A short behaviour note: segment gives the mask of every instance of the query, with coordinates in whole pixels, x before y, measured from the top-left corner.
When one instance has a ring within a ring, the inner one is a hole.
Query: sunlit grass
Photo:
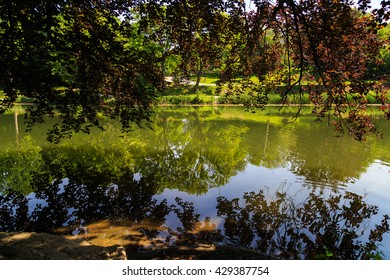
[[[215,85],[219,78],[218,74],[212,73],[206,73],[202,75],[200,81],[201,84],[214,85]],[[197,78],[196,76],[191,76],[190,79],[191,81],[195,82]]]

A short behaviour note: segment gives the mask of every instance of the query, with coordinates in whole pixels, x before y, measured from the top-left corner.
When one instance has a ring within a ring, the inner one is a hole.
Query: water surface
[[[121,244],[140,251],[188,246],[196,247],[202,244],[228,245],[244,249],[249,248],[274,257],[292,259],[298,258],[309,259],[321,258],[352,259],[384,257],[390,258],[390,240],[384,216],[390,213],[390,130],[385,120],[375,120],[384,133],[384,138],[370,138],[365,142],[357,142],[349,137],[336,134],[326,123],[315,122],[310,114],[304,114],[293,123],[289,114],[282,115],[273,107],[256,114],[249,113],[240,107],[158,107],[153,117],[152,129],[137,129],[127,134],[122,134],[117,123],[107,121],[105,132],[94,132],[89,135],[77,135],[56,145],[48,143],[45,139],[48,124],[37,127],[30,133],[25,133],[22,116],[15,114],[0,115],[0,231],[28,231],[47,232],[82,238],[100,246]]]

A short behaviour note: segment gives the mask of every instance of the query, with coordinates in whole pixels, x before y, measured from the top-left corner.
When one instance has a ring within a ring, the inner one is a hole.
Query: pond
[[[390,258],[390,239],[386,216],[390,211],[390,129],[387,122],[379,118],[375,120],[384,134],[383,138],[370,137],[366,142],[357,142],[346,135],[341,136],[324,122],[315,122],[309,111],[304,113],[292,123],[293,111],[281,114],[278,109],[268,108],[255,114],[247,112],[241,107],[161,107],[154,110],[152,129],[135,129],[130,133],[122,134],[118,123],[107,121],[103,132],[76,135],[57,144],[50,144],[45,139],[49,121],[26,134],[21,114],[13,113],[0,116],[0,232],[23,231],[45,232],[85,240],[97,246],[108,246],[119,244],[138,252],[202,247],[206,250],[217,250],[223,246],[254,252],[278,259],[345,259]]]

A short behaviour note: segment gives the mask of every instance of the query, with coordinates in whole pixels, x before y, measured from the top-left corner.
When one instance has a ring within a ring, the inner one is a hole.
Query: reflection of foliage
[[[103,185],[106,178],[99,176],[93,178],[86,174],[77,174],[81,177],[64,180],[55,180],[52,184],[36,186],[40,190],[28,199],[14,192],[0,196],[1,213],[0,218],[1,223],[0,230],[9,230],[38,231],[49,232],[62,226],[81,228],[87,223],[103,219],[108,219],[114,223],[138,223],[142,227],[142,221],[152,221],[163,224],[166,216],[170,211],[165,200],[159,203],[151,197],[155,194],[154,182],[143,178],[139,181],[133,180],[133,174],[129,173],[127,176],[119,177],[116,182],[110,185]],[[29,210],[29,201],[37,204]]]
[[[146,176],[154,175],[158,181],[158,185],[163,189],[168,188],[175,188],[195,194],[205,193],[209,188],[223,185],[227,183],[228,179],[245,166],[245,151],[240,147],[241,137],[247,129],[239,124],[227,125],[225,123],[208,121],[209,116],[207,111],[193,112],[184,113],[180,111],[168,117],[164,113],[156,115],[157,125],[152,132],[142,133],[134,135],[136,139],[146,139],[149,149],[138,155],[138,172]]]
[[[217,229],[216,224],[212,223],[210,217],[206,217],[203,223],[200,220],[200,215],[196,213],[193,203],[186,202],[181,199],[177,197],[175,200],[177,205],[173,207],[173,210],[182,224],[183,227],[178,227],[177,232],[171,231],[172,235],[178,237],[178,242],[177,240],[176,245],[182,243],[201,242],[199,241],[208,242],[213,242],[221,240],[221,232]]]
[[[154,179],[143,177],[139,180],[135,180],[132,173],[117,178],[116,182],[107,185],[104,177],[98,176],[91,178],[90,174],[75,173],[77,178],[72,177],[65,180],[55,180],[52,184],[36,186],[40,190],[26,197],[13,191],[0,196],[0,231],[18,231],[55,232],[59,229],[65,233],[87,234],[89,230],[89,225],[105,220],[114,226],[136,229],[138,233],[134,236],[126,231],[119,233],[125,238],[158,240],[159,234],[163,232],[169,233],[170,239],[175,240],[173,246],[181,244],[189,245],[197,241],[212,242],[220,239],[220,231],[216,229],[216,225],[207,217],[203,223],[199,220],[200,215],[196,213],[192,203],[185,202],[178,198],[176,200],[176,205],[168,205],[166,199],[159,202],[152,198],[157,190],[154,184]],[[165,227],[166,218],[172,211],[183,225],[175,230]]]
[[[8,193],[10,194],[0,196],[0,231],[13,231],[24,230],[27,225],[26,219],[28,211],[28,199],[21,194],[16,193],[14,192]]]
[[[370,228],[368,223],[378,212],[378,207],[366,204],[362,196],[347,192],[341,194],[329,191],[329,193],[312,191],[304,201],[298,204],[285,192],[278,192],[271,199],[263,193],[246,193],[243,198],[244,204],[238,198],[230,200],[223,197],[217,198],[218,216],[223,218],[224,232],[208,216],[202,221],[193,204],[176,197],[175,204],[169,206],[166,200],[159,202],[153,197],[158,189],[154,183],[154,178],[143,177],[137,181],[130,171],[109,184],[103,176],[92,177],[88,174],[75,173],[77,178],[70,177],[65,180],[58,180],[46,185],[41,181],[35,181],[38,191],[26,197],[15,192],[0,195],[0,231],[25,231],[52,232],[59,228],[67,227],[67,233],[87,234],[89,225],[105,219],[113,226],[118,226],[121,238],[142,240],[160,240],[160,234],[166,234],[166,241],[157,246],[173,247],[178,246],[196,246],[201,243],[208,244],[225,241],[238,247],[252,248],[261,253],[285,259],[303,258],[308,259],[324,258],[339,259],[366,259],[383,257],[379,247],[384,234],[389,232],[388,218],[386,214],[380,223]],[[171,213],[170,219],[177,219],[181,225],[174,229],[166,226],[166,220]],[[127,233],[126,228],[137,229],[137,236]]]
[[[235,244],[250,247],[254,247],[262,252],[273,254],[285,259],[303,258],[308,259],[324,258],[339,259],[367,259],[381,257],[379,246],[384,234],[389,232],[388,218],[386,214],[381,223],[370,230],[367,241],[363,242],[361,239],[366,236],[369,221],[378,211],[378,207],[365,204],[362,196],[347,192],[343,195],[335,193],[328,194],[311,192],[306,200],[300,204],[295,204],[293,198],[288,196],[286,192],[277,192],[274,199],[269,202],[263,192],[257,193],[251,192],[244,195],[244,203],[242,207],[237,199],[229,200],[223,197],[218,197],[218,215],[225,218],[224,227],[226,236]]]
[[[183,202],[182,199],[181,199],[177,197],[175,200],[178,205],[181,208],[182,212],[179,208],[175,208],[174,211],[183,224],[183,228],[177,228],[178,232],[182,233],[189,232],[195,230],[197,223],[199,223],[199,219],[200,215],[199,214],[195,214],[193,203]]]
[[[18,145],[14,145],[14,135],[11,144],[3,145],[0,151],[0,231],[50,231],[63,226],[83,231],[84,226],[95,221],[108,219],[114,225],[127,225],[137,229],[145,238],[152,239],[161,237],[162,231],[170,236],[170,244],[176,245],[200,242],[213,242],[222,240],[222,234],[211,217],[201,218],[193,204],[177,199],[175,205],[168,205],[166,201],[158,202],[153,199],[154,195],[168,189],[177,189],[194,194],[204,193],[211,187],[222,186],[249,163],[270,168],[283,167],[313,184],[324,183],[335,187],[359,176],[376,158],[383,158],[390,142],[386,140],[379,145],[368,143],[356,143],[350,139],[334,138],[319,124],[308,123],[304,117],[287,127],[282,126],[280,117],[249,114],[238,108],[157,108],[153,130],[137,130],[121,138],[117,137],[121,132],[114,122],[108,122],[105,132],[84,137],[78,135],[57,145],[46,144],[42,146],[36,145],[36,137],[21,137]],[[224,234],[235,245],[255,248],[259,251],[278,255],[283,258],[371,258],[380,257],[379,244],[384,233],[388,232],[387,216],[370,231],[367,222],[378,212],[377,207],[367,205],[361,197],[351,193],[315,193],[316,187],[305,201],[296,205],[292,198],[279,191],[271,202],[264,194],[249,193],[244,196],[246,204],[242,206],[239,199],[218,198],[218,212],[224,219]],[[167,229],[164,224],[168,214],[182,224],[174,229]]]
[[[0,150],[0,191],[5,191],[12,190],[27,194],[32,191],[32,181],[36,178],[45,179],[45,174],[43,166],[43,160],[41,154],[41,148],[33,144],[31,137],[25,137],[16,148],[7,148],[4,150]]]
[[[3,146],[0,152],[0,189],[25,188],[25,194],[32,191],[32,176],[36,176],[48,182],[66,177],[66,170],[73,170],[93,176],[100,174],[106,178],[107,183],[129,171],[148,177],[154,177],[160,192],[167,188],[180,190],[195,194],[205,193],[209,188],[225,185],[231,177],[244,170],[248,163],[269,168],[284,167],[298,176],[303,176],[309,184],[315,182],[336,187],[352,181],[359,177],[376,158],[387,160],[388,139],[382,140],[380,145],[373,145],[374,141],[359,143],[347,138],[337,138],[320,123],[314,123],[302,116],[296,123],[283,126],[281,117],[276,115],[275,109],[269,109],[263,114],[249,114],[241,108],[197,108],[187,107],[185,108],[157,108],[154,118],[153,130],[134,130],[130,135],[123,135],[117,123],[113,122],[106,122],[106,131],[88,135],[78,135],[57,145],[52,145],[42,142],[45,128],[41,131],[35,130],[33,134],[24,139],[22,134],[19,146],[14,145],[14,135],[12,135],[12,143],[2,142]],[[12,127],[13,119],[2,116],[6,126]],[[390,129],[382,122],[377,121],[382,130]],[[5,135],[15,132],[4,131]]]

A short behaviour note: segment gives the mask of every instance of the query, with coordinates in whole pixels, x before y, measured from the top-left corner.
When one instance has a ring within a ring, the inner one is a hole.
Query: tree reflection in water
[[[298,258],[311,259],[368,259],[381,257],[380,245],[383,235],[389,231],[388,216],[384,216],[380,224],[369,227],[369,221],[378,211],[378,207],[366,204],[363,197],[349,192],[342,194],[332,191],[327,193],[312,191],[302,203],[296,204],[293,198],[288,196],[286,192],[276,192],[274,198],[269,200],[263,192],[256,193],[252,192],[245,194],[241,204],[239,199],[229,200],[223,197],[218,197],[218,214],[224,218],[224,231],[227,238],[235,244],[242,244],[272,255],[276,255],[284,259],[294,259]]]
[[[195,205],[176,197],[175,204],[169,205],[166,200],[158,201],[153,198],[156,192],[153,178],[142,178],[135,180],[133,174],[129,173],[106,187],[100,184],[102,177],[92,181],[76,182],[70,179],[56,180],[47,188],[40,187],[33,195],[25,196],[11,191],[0,196],[0,231],[31,231],[70,234],[78,234],[78,237],[88,239],[91,243],[98,242],[97,238],[100,229],[106,239],[110,239],[137,250],[160,249],[175,249],[181,246],[194,247],[200,244],[213,244],[215,250],[224,244],[242,249],[251,249],[260,253],[284,259],[368,259],[381,257],[380,243],[384,234],[389,232],[388,215],[378,224],[373,226],[368,223],[378,213],[378,208],[365,202],[364,197],[348,192],[341,193],[329,190],[313,190],[303,202],[297,203],[287,192],[279,191],[270,197],[263,192],[255,193],[246,193],[242,198],[228,199],[224,197],[217,197],[217,216],[223,221],[218,225],[209,217],[202,219],[196,210]],[[181,226],[169,229],[165,224],[173,216],[180,222]],[[105,221],[105,228],[96,226],[100,221]]]

